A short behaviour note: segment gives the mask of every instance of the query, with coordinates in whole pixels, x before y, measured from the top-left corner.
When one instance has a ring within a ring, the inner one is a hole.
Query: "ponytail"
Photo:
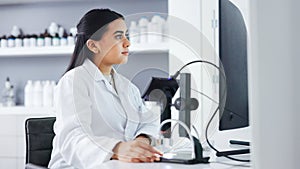
[[[76,35],[76,41],[74,51],[69,65],[65,73],[74,68],[83,64],[84,60],[87,58],[91,59],[93,55],[91,51],[89,50],[85,44],[87,40],[86,36],[84,32],[81,32]]]

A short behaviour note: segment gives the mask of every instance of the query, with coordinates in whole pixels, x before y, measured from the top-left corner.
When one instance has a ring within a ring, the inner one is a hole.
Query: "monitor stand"
[[[250,149],[248,147],[247,149],[233,150],[225,151],[217,152],[216,155],[218,157],[224,156],[237,155],[246,154],[250,153]],[[233,140],[228,141],[230,142],[230,144],[242,145],[246,146],[250,146],[250,142],[245,141]]]

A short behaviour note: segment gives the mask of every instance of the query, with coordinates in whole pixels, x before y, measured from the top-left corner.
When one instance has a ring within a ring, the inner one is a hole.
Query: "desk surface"
[[[187,165],[183,164],[165,163],[156,162],[154,163],[129,163],[123,162],[116,160],[109,161],[103,164],[103,169],[252,169],[251,167],[251,163],[247,163],[234,161],[227,159],[223,157],[217,157],[215,156],[215,152],[207,152],[203,155],[205,156],[209,156],[210,158],[210,162],[212,163],[207,164],[203,164]],[[248,139],[243,139],[247,133],[249,133],[248,129],[238,129],[240,130],[230,131],[225,131],[218,135],[218,133],[215,134],[214,139],[215,145],[222,150],[229,150],[235,148],[246,148],[242,146],[235,146],[229,147],[228,148],[229,144],[228,140],[232,138],[234,137],[232,136],[240,136],[235,138],[238,139],[246,140]],[[244,155],[234,156],[240,159],[250,159],[250,154],[246,154]]]
[[[130,163],[122,162],[117,160],[113,160],[103,164],[103,168],[108,169],[157,169],[241,169],[251,169],[250,164],[248,163],[234,162],[230,161],[222,162],[218,162],[216,161],[209,164],[203,164],[187,165],[183,164],[163,163],[158,162],[152,163]]]

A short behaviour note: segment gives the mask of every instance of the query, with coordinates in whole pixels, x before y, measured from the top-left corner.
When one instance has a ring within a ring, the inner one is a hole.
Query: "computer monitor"
[[[162,122],[167,119],[171,119],[171,111],[172,99],[176,92],[179,87],[178,83],[177,83],[176,79],[169,78],[153,77],[150,83],[148,84],[147,89],[143,95],[142,98],[146,101],[155,101],[163,104],[162,109],[163,107],[162,113],[160,118],[160,122]],[[169,123],[160,128],[166,138],[170,138],[170,132],[171,124]]]
[[[235,129],[244,127],[249,126],[248,92],[247,64],[247,31],[245,23],[242,15],[239,9],[229,0],[219,0],[219,20],[220,24],[219,31],[219,51],[220,61],[224,69],[226,77],[226,82],[222,76],[219,76],[220,84],[219,89],[219,94],[220,104],[224,98],[225,100],[225,104],[220,107],[219,116],[220,119],[219,124],[219,130]],[[224,97],[224,87],[226,90],[226,96]]]

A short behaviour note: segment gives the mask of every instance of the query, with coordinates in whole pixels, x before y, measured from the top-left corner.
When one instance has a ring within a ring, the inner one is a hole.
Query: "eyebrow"
[[[125,32],[123,31],[115,31],[114,34],[118,34],[119,33],[123,34]],[[127,29],[125,33],[128,33],[128,31]]]

